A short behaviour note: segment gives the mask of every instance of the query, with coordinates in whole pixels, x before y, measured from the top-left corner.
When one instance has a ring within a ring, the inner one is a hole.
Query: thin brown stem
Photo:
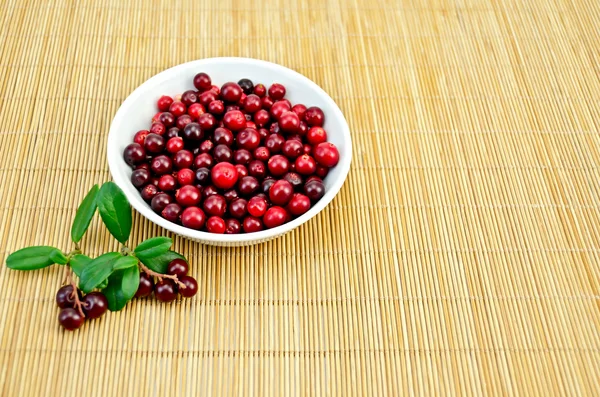
[[[161,281],[166,278],[166,279],[170,279],[174,281],[178,286],[180,288],[185,289],[186,285],[180,281],[176,275],[171,275],[158,273],[153,271],[146,266],[140,261],[138,266],[142,269],[141,270],[148,274],[148,275],[156,277]]]
[[[72,271],[70,267],[71,266],[67,266],[68,270],[67,279],[67,283],[71,285],[73,287],[73,291],[71,295],[71,299],[73,299],[75,308],[76,308],[82,317],[85,317],[85,315],[82,308],[83,304],[79,298],[78,290],[78,286],[77,285],[74,281],[72,275]]]

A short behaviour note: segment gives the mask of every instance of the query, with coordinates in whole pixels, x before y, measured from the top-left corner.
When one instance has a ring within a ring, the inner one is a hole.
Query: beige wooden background
[[[317,218],[283,238],[262,245],[237,249],[207,247],[176,238],[176,247],[189,257],[200,288],[197,298],[169,305],[142,300],[70,334],[59,329],[53,297],[63,278],[60,268],[25,274],[0,268],[0,396],[76,395],[384,395],[417,394],[598,395],[600,391],[600,211],[600,2],[576,0],[298,1],[156,0],[60,1],[0,0],[0,259],[27,244],[52,244],[69,250],[69,228],[75,209],[90,185],[110,179],[104,152],[111,119],[128,93],[151,76],[181,62],[213,56],[247,56],[276,62],[301,72],[322,86],[342,108],[350,124],[355,151],[351,173],[339,196]],[[92,255],[117,247],[96,221],[82,245]],[[136,214],[133,241],[165,233]]]

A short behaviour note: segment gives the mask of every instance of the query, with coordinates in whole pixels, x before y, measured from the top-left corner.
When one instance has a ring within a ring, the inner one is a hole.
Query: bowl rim
[[[337,104],[322,88],[305,76],[284,66],[270,62],[251,58],[235,57],[215,57],[191,61],[173,66],[151,77],[135,89],[122,103],[116,113],[111,124],[107,141],[107,154],[109,169],[114,181],[124,192],[132,206],[142,215],[152,222],[172,232],[201,242],[228,243],[257,243],[274,238],[290,231],[311,219],[324,209],[338,193],[345,181],[349,172],[352,158],[352,142],[347,121]],[[117,127],[126,115],[125,109],[139,98],[148,86],[152,86],[170,78],[174,71],[195,65],[199,68],[212,64],[225,63],[253,64],[262,68],[273,70],[300,81],[319,94],[332,110],[334,117],[340,119],[342,124],[341,133],[347,149],[345,155],[340,157],[340,161],[336,167],[341,167],[341,171],[339,176],[326,191],[325,195],[312,207],[304,214],[289,222],[274,228],[251,233],[229,234],[217,234],[191,229],[171,222],[163,218],[150,209],[141,205],[143,201],[131,198],[127,186],[131,182],[123,178],[118,170],[125,165],[117,148],[116,137],[118,133]]]

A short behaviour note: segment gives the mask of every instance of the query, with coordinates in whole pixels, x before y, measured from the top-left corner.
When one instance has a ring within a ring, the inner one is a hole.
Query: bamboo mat
[[[600,171],[600,5],[596,0],[477,1],[310,1],[68,1],[0,0],[0,259],[27,244],[49,244],[69,249],[69,228],[75,209],[90,185],[110,179],[105,154],[108,129],[115,111],[134,88],[161,70],[186,61],[215,56],[245,56],[268,60],[293,68],[321,85],[341,107],[350,124],[355,150],[351,173],[337,198],[315,219],[284,237],[261,245],[237,249],[209,247],[176,238],[176,248],[189,257],[200,288],[196,298],[169,305],[141,300],[69,334],[59,329],[53,298],[64,276],[59,268],[24,274],[0,268],[0,396],[78,395],[378,395],[424,394],[593,395],[600,394]],[[95,220],[82,245],[92,256],[118,247]],[[136,214],[132,241],[166,233]]]

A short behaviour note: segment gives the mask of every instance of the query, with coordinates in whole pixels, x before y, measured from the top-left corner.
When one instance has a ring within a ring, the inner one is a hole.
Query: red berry
[[[325,188],[323,183],[317,180],[306,181],[304,188],[304,192],[309,198],[312,202],[315,202],[322,198],[325,192]]]
[[[285,157],[281,155],[274,155],[269,159],[268,163],[268,167],[271,174],[275,176],[279,176],[283,175],[288,172],[290,165],[289,160]]]
[[[182,138],[180,137],[173,137],[168,140],[166,144],[166,148],[167,152],[174,154],[183,149],[184,147],[184,143]]]
[[[173,114],[173,116],[177,117],[181,116],[185,114],[187,109],[185,104],[183,102],[179,101],[174,101],[170,106],[169,108],[169,112]]]
[[[243,106],[244,106],[244,110],[248,113],[254,113],[260,110],[261,110],[262,105],[261,100],[257,95],[252,94],[250,95],[249,95],[245,98]]]
[[[201,72],[201,73],[196,74],[193,80],[193,83],[194,87],[200,91],[205,91],[210,89],[212,84],[211,79],[206,73]]]
[[[183,137],[188,140],[191,141],[199,141],[203,139],[204,135],[204,134],[201,127],[199,123],[192,122],[188,124],[183,128]]]
[[[201,115],[205,113],[205,109],[203,105],[199,103],[193,103],[188,109],[187,111],[189,116],[194,120],[198,120],[198,119]]]
[[[251,160],[252,156],[250,152],[246,149],[239,149],[234,152],[234,156],[233,159],[236,164],[240,164],[244,165],[249,163]]]
[[[179,278],[180,282],[185,285],[185,288],[181,288],[180,287],[179,292],[183,297],[187,298],[192,297],[196,294],[198,290],[198,286],[197,281],[193,278],[189,276],[184,276]],[[223,224],[224,226],[224,221]]]
[[[238,170],[232,164],[225,162],[221,162],[214,166],[211,172],[211,176],[212,180],[216,187],[223,189],[231,189],[236,183],[238,179]]]
[[[253,176],[260,179],[264,178],[266,175],[266,169],[265,165],[262,161],[256,160],[254,160],[249,163],[248,168],[248,172],[250,176]]]
[[[170,139],[175,137],[179,137],[180,135],[180,129],[177,127],[172,127],[168,129],[164,136],[165,136],[166,139]]]
[[[173,126],[174,122],[175,124],[175,119],[174,115],[169,112],[164,112],[159,116],[158,121],[167,127],[167,128]]]
[[[140,280],[137,292],[136,291],[135,297],[145,297],[149,296],[152,292],[154,287],[154,283],[152,277],[150,277],[147,273],[143,272],[141,273],[140,274]]]
[[[92,292],[85,295],[82,303],[83,309],[85,316],[89,319],[93,319],[101,317],[108,309],[108,301],[105,295],[100,292]]]
[[[238,172],[238,179],[242,178],[243,177],[248,176],[248,170],[244,165],[240,164],[236,164],[235,167]]]
[[[216,194],[210,196],[206,198],[203,204],[203,208],[206,214],[214,216],[222,217],[225,213],[227,209],[227,203],[224,197],[220,195]]]
[[[248,213],[254,217],[260,218],[264,215],[268,207],[267,201],[263,197],[255,196],[248,201],[247,205],[247,209]]]
[[[242,227],[240,222],[236,219],[229,218],[231,219],[225,219],[226,227],[225,234],[239,234],[241,231]]]
[[[304,144],[303,146],[303,150],[304,154],[310,155],[312,152],[312,146],[308,144]]]
[[[274,83],[269,87],[268,92],[269,96],[275,100],[279,100],[283,98],[284,97],[286,93],[286,89],[283,85],[278,83]]]
[[[144,145],[144,147],[147,152],[156,154],[160,153],[164,150],[165,146],[165,139],[161,135],[150,133],[146,138]]]
[[[210,102],[208,106],[208,110],[211,114],[220,116],[221,115],[225,112],[225,106],[222,100],[215,100]]]
[[[168,174],[160,177],[158,181],[158,187],[161,191],[168,192],[172,191],[175,189],[177,182],[175,178],[172,175]]]
[[[188,107],[197,102],[197,98],[196,94],[194,90],[188,90],[181,94],[181,101]]]
[[[258,133],[255,129],[247,128],[242,131],[238,133],[236,139],[239,147],[251,151],[257,148],[260,144],[260,137]]]
[[[232,110],[224,114],[223,120],[225,127],[235,132],[243,130],[246,126],[246,119],[244,115],[241,111],[237,110]]]
[[[194,162],[194,158],[192,153],[188,150],[183,149],[177,152],[173,157],[173,162],[175,167],[179,169],[190,168]]]
[[[146,159],[146,153],[144,149],[141,145],[136,143],[132,143],[127,146],[124,151],[123,156],[125,162],[131,166],[133,166],[140,163]]]
[[[293,188],[291,184],[287,181],[283,180],[279,180],[272,185],[269,190],[269,197],[272,203],[276,205],[283,206],[287,204],[291,200],[293,193]]]
[[[190,207],[198,205],[200,201],[201,197],[201,193],[199,189],[195,186],[191,185],[187,185],[182,187],[176,192],[175,197],[179,204],[185,207]]]
[[[79,312],[79,311],[73,308],[65,308],[60,311],[58,318],[60,324],[67,330],[74,330],[80,327],[84,322],[84,318]]]
[[[198,123],[203,131],[212,131],[217,125],[217,121],[215,117],[211,114],[209,113],[205,113],[201,115],[200,115],[198,119]]]
[[[233,103],[237,103],[240,99],[242,95],[243,91],[239,85],[233,82],[229,82],[224,84],[221,88],[221,92],[220,94],[221,98],[228,102]]]
[[[288,134],[297,132],[300,124],[300,120],[297,114],[291,111],[287,111],[282,114],[279,118],[278,122],[281,129]]]
[[[176,127],[179,129],[185,129],[185,127],[193,122],[193,120],[191,116],[187,114],[185,114],[177,118],[176,123]]]
[[[287,206],[287,210],[294,216],[299,216],[303,214],[309,210],[311,206],[310,199],[306,196],[302,194],[297,193],[293,195],[293,196]]]
[[[238,190],[240,194],[245,196],[249,196],[256,192],[260,186],[260,184],[256,178],[252,176],[245,176],[240,179],[238,186]]]
[[[141,191],[141,195],[144,200],[148,202],[150,202],[155,195],[158,194],[158,187],[152,184],[149,184],[144,187]]]
[[[140,130],[134,135],[133,142],[143,146],[146,138],[147,136],[150,132],[147,130]]]
[[[257,160],[263,161],[263,162],[268,160],[270,158],[270,154],[269,149],[265,148],[267,147],[261,146],[263,147],[259,147],[254,150],[254,158]]]
[[[208,140],[204,140],[200,145],[198,149],[199,153],[210,153],[213,149],[214,145],[212,141]]]
[[[318,164],[315,172],[315,176],[316,175],[321,178],[325,178],[327,175],[329,171],[329,168],[319,165]]]
[[[304,116],[304,120],[307,124],[307,125],[311,127],[316,126],[323,126],[324,122],[324,114],[322,110],[318,107],[309,107],[305,112]]]
[[[152,160],[150,167],[153,173],[160,176],[172,172],[172,161],[170,157],[163,155],[159,155]]]
[[[144,169],[137,169],[132,172],[131,179],[132,184],[137,188],[141,188],[147,184],[149,182],[150,178],[150,173],[148,170]]]
[[[277,134],[271,134],[273,135],[269,135],[265,141],[265,145],[269,150],[272,154],[281,152],[282,149],[285,142],[285,140],[281,135]]]
[[[302,175],[311,175],[315,173],[316,169],[316,162],[311,156],[304,154],[296,159],[295,164],[296,168],[296,172]]]
[[[233,135],[231,131],[225,128],[218,128],[214,130],[213,139],[215,143],[216,144],[221,144],[229,146],[233,145],[234,139]]]
[[[288,157],[289,159],[293,160],[303,154],[303,143],[295,139],[289,139],[284,143],[282,151],[284,155]]]
[[[203,227],[206,220],[206,216],[200,208],[196,207],[188,207],[182,212],[181,217],[181,221],[183,226],[187,227],[192,229],[199,230]]]
[[[278,101],[274,103],[270,109],[270,113],[274,120],[279,120],[283,113],[290,111],[290,107],[288,103],[283,101]]]
[[[261,109],[256,112],[253,117],[254,121],[258,126],[263,127],[270,121],[270,115],[268,111],[264,109]]]
[[[154,290],[155,297],[160,301],[165,302],[170,302],[174,301],[177,297],[177,288],[175,284],[172,280],[168,279],[164,279],[160,281],[155,285]]]
[[[277,206],[273,206],[267,210],[263,218],[263,223],[266,228],[273,228],[281,225],[285,223],[289,217],[287,213],[284,208]]]
[[[247,200],[246,200],[242,198],[238,198],[234,200],[229,204],[229,214],[234,217],[237,218],[242,218],[246,215],[247,209]]]
[[[180,186],[190,185],[194,183],[195,181],[195,172],[188,168],[184,168],[184,169],[179,170],[177,174],[177,180]]]
[[[171,275],[175,275],[179,277],[187,275],[188,271],[189,271],[189,267],[188,263],[184,260],[180,258],[177,258],[169,262],[167,269],[167,274]]]
[[[210,104],[210,103],[218,99],[218,94],[217,94],[211,90],[204,92],[200,94],[198,98],[198,102],[204,106],[206,109]]]
[[[262,230],[263,226],[262,222],[259,218],[251,217],[253,216],[249,216],[244,219],[243,224],[243,230],[247,233],[257,232]]]
[[[181,214],[183,210],[181,206],[179,204],[175,203],[169,203],[163,210],[161,214],[163,218],[164,218],[174,223],[178,223],[180,219]]]
[[[232,160],[233,156],[233,151],[227,146],[223,144],[220,144],[215,147],[213,152],[213,156],[216,162],[229,162]]]
[[[159,194],[155,195],[151,201],[151,207],[155,212],[160,214],[164,210],[167,205],[172,203],[173,201],[171,196],[166,193],[157,193]]]
[[[266,110],[270,110],[270,109],[274,103],[274,100],[267,96],[261,98],[261,102],[262,108]]]
[[[220,217],[216,216],[212,216],[207,220],[206,227],[208,232],[212,233],[221,234],[225,233],[226,227],[225,221]]]
[[[314,146],[327,141],[327,134],[326,132],[323,128],[319,127],[311,127],[306,136],[308,143]]]
[[[158,99],[157,104],[158,109],[162,112],[164,112],[168,111],[170,106],[173,102],[173,99],[169,96],[163,95]]]
[[[72,285],[65,285],[58,290],[56,296],[56,302],[59,308],[65,308],[74,307],[74,302],[75,302],[73,293],[74,289]]]
[[[255,84],[253,92],[259,97],[261,98],[265,96],[267,91],[265,86],[261,83],[260,83],[256,85]]]
[[[194,160],[194,167],[195,169],[202,168],[211,168],[213,164],[213,159],[211,155],[207,153],[200,153]]]
[[[305,112],[306,112],[307,108],[305,105],[301,104],[297,104],[293,106],[291,110],[297,114],[300,120],[303,120]]]
[[[333,144],[328,142],[324,142],[318,144],[314,149],[314,155],[315,159],[320,165],[331,168],[335,166],[339,161],[339,153],[337,147]]]

